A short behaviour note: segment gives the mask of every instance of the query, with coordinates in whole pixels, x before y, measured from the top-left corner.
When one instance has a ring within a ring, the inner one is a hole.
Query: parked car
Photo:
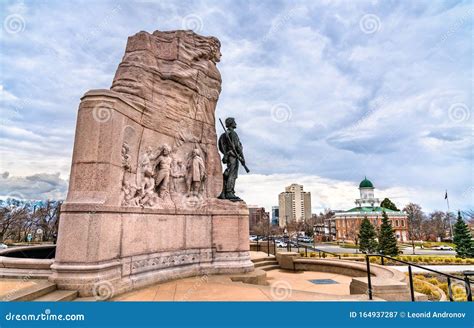
[[[285,248],[287,247],[287,243],[286,243],[282,241],[278,241],[276,244],[277,247],[281,248]]]
[[[452,251],[453,249],[452,247],[444,245],[442,245],[432,248],[435,250],[445,250]]]
[[[8,247],[6,244],[2,243],[0,243],[0,249],[7,249]]]

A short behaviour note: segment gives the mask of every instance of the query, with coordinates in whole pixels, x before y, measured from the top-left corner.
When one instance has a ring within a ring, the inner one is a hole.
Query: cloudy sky
[[[221,40],[223,57],[218,66],[223,76],[223,88],[216,113],[219,117],[234,116],[237,120],[251,174],[241,173],[237,190],[248,203],[269,207],[277,204],[277,194],[292,182],[301,183],[312,193],[313,212],[326,208],[349,209],[358,195],[357,184],[366,176],[374,182],[378,198],[389,197],[401,208],[408,202],[420,203],[425,210],[445,209],[444,192],[448,190],[451,209],[469,209],[474,203],[472,90],[473,86],[472,41],[473,6],[471,1],[123,1],[2,1],[0,15],[2,19],[0,69],[1,119],[0,140],[0,196],[19,196],[36,199],[64,197],[67,190],[77,108],[82,95],[89,89],[109,88],[116,68],[122,57],[128,36],[140,31],[191,29],[200,34],[216,36]]]

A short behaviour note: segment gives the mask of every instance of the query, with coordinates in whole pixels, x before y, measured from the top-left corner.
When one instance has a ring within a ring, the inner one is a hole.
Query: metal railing
[[[396,259],[392,257],[380,254],[366,254],[366,260],[368,283],[368,295],[370,300],[373,300],[373,295],[371,279],[370,262],[370,257],[380,257],[381,261],[381,265],[384,265],[384,259],[405,264],[408,265],[408,270],[410,293],[411,301],[415,302],[415,292],[414,288],[412,267],[415,267],[424,270],[446,277],[447,281],[447,285],[448,295],[450,302],[454,301],[453,296],[451,284],[453,280],[459,280],[463,282],[466,291],[466,295],[467,301],[472,302],[472,297],[471,282],[469,276],[474,275],[474,271],[467,271],[463,272],[464,278],[459,277],[428,268],[402,260]]]
[[[305,257],[308,257],[308,251],[313,251],[318,252],[318,258],[326,258],[325,253],[341,259],[341,255],[333,252],[327,251],[313,247],[314,246],[301,245],[297,242],[295,247],[293,244],[292,246],[290,242],[286,242],[286,251],[290,251],[294,248],[296,248],[298,253],[300,253],[300,249],[304,249]],[[273,254],[275,256],[278,250],[276,243],[272,237],[266,239],[266,241],[260,241],[259,237],[256,240],[256,245],[257,251],[261,251],[262,247],[262,244],[266,244],[266,248],[267,256],[272,254],[270,250],[273,249]]]
[[[319,258],[321,258],[321,254],[329,254],[339,258],[340,259],[341,259],[341,255],[339,254],[327,251],[326,251],[312,247],[313,250],[318,251],[319,255]]]

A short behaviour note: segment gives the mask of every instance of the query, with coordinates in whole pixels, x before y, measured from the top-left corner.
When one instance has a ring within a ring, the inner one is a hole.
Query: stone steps
[[[63,301],[72,301],[78,297],[78,291],[64,290],[58,290],[56,284],[46,281],[45,282],[41,282],[33,286],[22,289],[13,294],[9,299],[11,301],[42,301],[46,302]]]
[[[280,266],[277,264],[273,264],[275,265],[268,265],[260,267],[259,268],[260,270],[267,271],[278,269],[280,269]]]
[[[71,301],[78,302],[95,302],[98,300],[95,297],[91,296],[89,297],[80,297],[76,298],[73,300]]]
[[[257,263],[267,261],[275,261],[276,259],[272,254],[271,256],[258,258],[250,260],[254,263]]]
[[[255,268],[258,268],[270,265],[278,265],[278,262],[275,260],[267,260],[265,261],[261,261],[254,263]]]
[[[270,256],[266,256],[254,259],[252,259],[253,264],[254,262],[255,269],[263,270],[264,271],[271,271],[269,270],[279,269],[280,267],[277,261],[276,260],[275,256],[271,255]]]
[[[78,292],[76,291],[64,290],[56,290],[51,292],[40,297],[34,299],[33,301],[53,302],[60,301],[71,301],[77,298],[78,294]]]
[[[56,290],[56,284],[48,282],[43,282],[45,283],[40,283],[34,286],[23,289],[19,291],[10,297],[10,301],[31,301],[35,299],[43,296],[52,292]]]

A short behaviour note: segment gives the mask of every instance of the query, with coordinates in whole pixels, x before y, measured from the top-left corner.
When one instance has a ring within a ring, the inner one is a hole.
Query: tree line
[[[50,200],[42,201],[28,201],[11,199],[0,200],[0,243],[9,243],[28,242],[28,235],[30,235],[32,241],[42,242],[47,241],[55,242],[57,237],[60,211],[61,201],[54,201]]]
[[[377,252],[389,256],[396,256],[400,252],[397,246],[397,240],[393,229],[386,213],[383,211],[382,218],[382,223],[378,232],[367,217],[363,219],[358,233],[359,245],[360,250],[365,253],[373,253]],[[456,256],[463,258],[470,258],[474,257],[474,241],[471,233],[469,227],[463,219],[460,211],[458,211],[457,220],[452,226],[453,232],[453,236],[452,240],[455,246]],[[421,235],[414,235],[412,232],[411,239]],[[416,231],[418,230],[409,227],[409,231]],[[446,228],[445,226],[443,236]]]

